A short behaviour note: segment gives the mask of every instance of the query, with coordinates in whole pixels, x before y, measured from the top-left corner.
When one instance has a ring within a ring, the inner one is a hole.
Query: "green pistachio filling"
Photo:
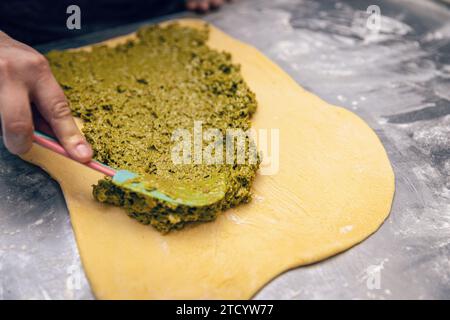
[[[195,123],[201,121],[203,130],[218,129],[225,136],[228,129],[248,130],[251,124],[250,119],[257,106],[255,97],[243,79],[238,65],[232,63],[230,54],[213,50],[207,46],[209,32],[207,26],[200,30],[171,24],[165,27],[151,26],[142,28],[137,33],[137,38],[115,47],[96,46],[90,51],[53,51],[47,54],[53,72],[69,100],[73,114],[84,121],[83,133],[94,149],[95,159],[117,169],[126,169],[155,181],[165,181],[165,183],[156,183],[154,187],[169,191],[173,186],[182,185],[194,190],[202,189],[208,179],[219,179],[225,196],[214,203],[200,206],[173,205],[132,192],[124,185],[115,184],[110,178],[101,179],[93,188],[93,196],[99,201],[123,207],[131,217],[162,232],[178,229],[190,222],[214,220],[221,211],[250,201],[252,183],[259,165],[259,160],[254,163],[205,163],[174,163],[171,154],[174,145],[173,134],[175,130],[185,129],[192,133]],[[247,136],[246,141],[249,146],[253,142]],[[224,143],[223,154],[227,154]],[[202,142],[204,148],[208,142]]]

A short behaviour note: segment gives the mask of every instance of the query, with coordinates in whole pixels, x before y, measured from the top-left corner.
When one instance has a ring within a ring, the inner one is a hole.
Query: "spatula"
[[[127,188],[136,193],[175,205],[182,205],[192,207],[210,206],[220,201],[224,198],[226,189],[225,180],[220,175],[212,176],[207,179],[200,181],[194,185],[177,181],[172,181],[168,179],[158,179],[148,176],[143,177],[137,174],[127,170],[117,170],[97,161],[93,160],[83,164],[103,174],[112,178],[113,183],[124,188]],[[47,149],[64,156],[74,161],[60,144],[57,140],[39,131],[34,131],[33,138],[34,142]]]

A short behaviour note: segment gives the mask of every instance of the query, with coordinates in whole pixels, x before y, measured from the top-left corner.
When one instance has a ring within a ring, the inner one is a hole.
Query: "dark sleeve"
[[[30,45],[38,44],[75,36],[138,21],[152,18],[158,16],[174,13],[183,9],[184,0],[50,0],[7,0],[0,2],[0,29],[15,39]],[[81,30],[69,30],[66,26],[66,21],[69,16],[66,12],[68,6],[75,4],[81,8]]]

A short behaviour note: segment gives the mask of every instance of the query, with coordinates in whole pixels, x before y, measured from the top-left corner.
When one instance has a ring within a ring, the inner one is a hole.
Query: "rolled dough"
[[[253,119],[253,128],[280,128],[280,165],[278,174],[271,176],[258,176],[254,184],[255,199],[250,203],[225,212],[214,222],[191,226],[180,231],[164,235],[131,219],[119,208],[98,203],[92,197],[92,186],[103,175],[36,145],[23,157],[43,168],[60,183],[68,206],[84,268],[95,296],[101,299],[249,299],[267,282],[286,270],[327,258],[353,246],[377,230],[389,213],[394,192],[394,174],[385,151],[376,134],[358,117],[345,109],[333,106],[303,89],[283,71],[255,49],[234,39],[212,26],[209,46],[232,53],[234,61],[241,64],[243,76],[256,95],[259,105],[258,110]],[[179,20],[182,25],[197,27],[205,22],[198,20]],[[125,39],[121,38],[107,41],[111,45]]]

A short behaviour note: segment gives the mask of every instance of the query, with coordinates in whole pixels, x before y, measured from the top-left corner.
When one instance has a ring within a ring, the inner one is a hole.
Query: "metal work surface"
[[[419,0],[361,1],[239,0],[204,18],[235,37],[255,46],[283,68],[301,85],[331,103],[345,107],[361,116],[379,135],[387,151],[396,175],[396,193],[391,214],[380,230],[362,243],[343,253],[319,263],[290,271],[276,278],[256,295],[256,299],[347,299],[450,298],[450,8],[441,2]],[[81,267],[67,209],[59,186],[43,171],[11,155],[0,145],[0,299],[22,298],[27,299],[89,299],[93,297]],[[39,48],[44,51],[54,48],[76,47],[133,31],[138,25],[133,25]],[[378,35],[366,25],[368,17],[364,12],[371,4],[377,4],[381,10],[380,28]]]

